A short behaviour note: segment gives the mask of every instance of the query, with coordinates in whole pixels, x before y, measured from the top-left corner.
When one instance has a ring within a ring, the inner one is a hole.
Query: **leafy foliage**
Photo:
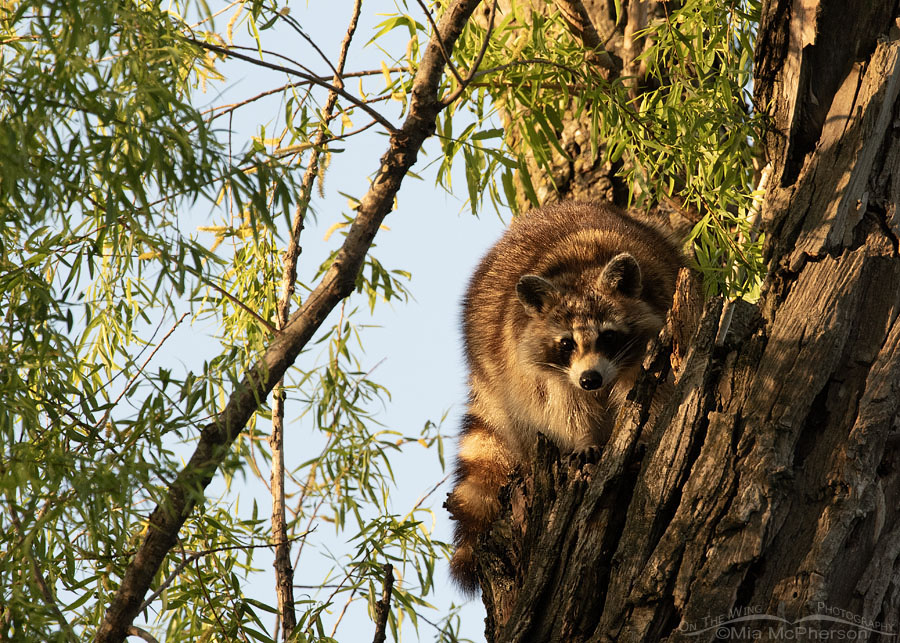
[[[571,164],[593,167],[611,163],[628,188],[633,205],[640,210],[651,207],[664,197],[676,197],[687,209],[701,213],[692,233],[697,265],[706,278],[708,294],[753,295],[761,274],[760,243],[748,228],[756,180],[754,143],[762,123],[752,107],[749,88],[755,27],[758,21],[759,2],[717,3],[691,0],[651,22],[645,31],[634,36],[650,43],[634,63],[640,73],[607,79],[599,65],[585,64],[584,46],[573,37],[558,12],[528,14],[523,2],[497,20],[482,67],[465,107],[464,126],[452,108],[443,113],[438,129],[443,150],[438,180],[449,190],[452,162],[462,152],[470,204],[476,211],[486,196],[496,208],[517,207],[524,201],[535,207],[550,197],[544,187],[536,188],[531,174],[536,168],[549,175],[551,188],[564,190]],[[487,33],[485,26],[471,30],[458,49],[459,65],[474,57]],[[583,127],[575,136],[575,148],[560,144],[560,133],[574,121]]]
[[[224,37],[215,31],[204,4],[165,9],[148,2],[67,4],[19,3],[5,5],[0,24],[0,299],[0,388],[2,392],[0,484],[5,511],[0,514],[0,636],[20,640],[71,640],[91,637],[113,595],[146,525],[146,514],[180,470],[193,440],[271,338],[286,224],[296,207],[303,156],[323,123],[315,105],[322,98],[307,85],[285,86],[284,129],[274,138],[263,129],[238,152],[216,124],[235,107],[199,111],[198,91],[221,79],[222,60],[201,43],[228,43],[242,27],[260,47],[263,32],[290,17],[275,5],[251,2],[234,4]],[[431,540],[430,513],[420,506],[398,516],[388,502],[393,480],[390,456],[410,444],[431,449],[442,440],[437,426],[428,424],[420,435],[404,436],[379,428],[369,412],[387,393],[364,372],[352,353],[360,349],[360,329],[349,310],[317,339],[325,354],[295,374],[286,391],[319,453],[290,471],[296,494],[290,525],[298,556],[319,561],[322,587],[301,604],[297,640],[331,640],[340,621],[340,601],[375,602],[382,561],[393,561],[407,577],[398,585],[394,629],[426,607],[442,545]],[[160,574],[145,616],[150,627],[171,640],[271,640],[272,607],[246,595],[247,579],[261,573],[257,553],[272,542],[267,513],[241,510],[239,493],[206,500],[187,524]],[[215,328],[208,361],[151,369],[148,362],[188,325]],[[229,485],[236,475],[267,477],[268,446],[262,422],[254,421],[238,442],[223,472]],[[404,271],[389,270],[371,256],[356,288],[370,305],[406,296]],[[329,555],[321,549],[333,536],[353,542],[347,553]],[[211,214],[197,227],[197,213],[205,207]]]

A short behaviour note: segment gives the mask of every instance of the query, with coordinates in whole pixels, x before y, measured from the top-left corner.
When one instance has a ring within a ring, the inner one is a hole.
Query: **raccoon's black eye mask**
[[[608,354],[616,351],[622,347],[627,342],[628,337],[625,332],[613,330],[605,330],[598,335],[597,342],[598,349]]]

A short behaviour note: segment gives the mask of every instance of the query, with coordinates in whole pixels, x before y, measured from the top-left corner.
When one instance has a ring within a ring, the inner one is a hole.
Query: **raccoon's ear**
[[[640,295],[642,290],[642,279],[640,267],[637,261],[630,253],[620,253],[611,259],[604,268],[600,278],[601,285],[611,290],[619,292],[628,297],[636,297]]]
[[[519,281],[516,286],[516,290],[519,300],[528,313],[532,315],[536,315],[544,311],[549,303],[550,299],[558,295],[558,291],[554,285],[548,281],[536,275],[524,275]]]

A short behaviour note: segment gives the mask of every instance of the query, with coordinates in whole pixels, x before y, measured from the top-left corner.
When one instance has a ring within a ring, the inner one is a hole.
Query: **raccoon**
[[[456,522],[451,574],[463,590],[471,596],[478,588],[473,549],[479,535],[490,527],[499,510],[498,492],[514,468],[533,460],[539,431],[554,441],[563,453],[598,448],[608,441],[616,411],[635,381],[647,343],[660,331],[673,296],[677,273],[683,262],[679,247],[669,235],[607,203],[568,202],[535,210],[515,218],[506,233],[486,255],[473,276],[463,301],[463,331],[471,395],[461,431],[454,487],[445,505]]]

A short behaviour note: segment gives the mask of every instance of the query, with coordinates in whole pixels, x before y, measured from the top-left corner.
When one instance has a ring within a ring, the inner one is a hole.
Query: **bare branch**
[[[424,502],[426,500],[440,487],[449,479],[451,474],[448,473],[438,482],[433,486],[424,494],[420,497],[411,510],[408,515],[411,516]]]
[[[304,32],[297,20],[285,12],[278,12],[278,17],[284,21],[297,33],[310,44],[310,45],[319,55],[330,68],[334,76],[339,78],[342,74],[337,70],[342,69],[341,64],[336,68],[329,59],[310,36]]]
[[[273,537],[276,543],[274,564],[276,575],[276,590],[282,627],[283,640],[288,641],[296,626],[296,617],[293,590],[294,571],[290,559],[290,548],[287,536],[284,483],[285,479],[283,440],[285,407],[284,383],[283,378],[274,389],[272,414],[272,431],[269,442],[272,453],[272,467],[270,477],[273,507],[272,520]],[[319,159],[328,138],[328,125],[333,116],[338,92],[330,90],[316,136],[312,144],[309,161],[302,181],[298,206],[292,223],[291,232],[283,261],[282,289],[277,306],[277,325],[281,329],[287,322],[297,275],[297,264],[300,252],[299,242],[319,166]],[[341,45],[337,67],[331,66],[335,73],[332,82],[335,87],[342,87],[342,73],[345,65],[350,43],[356,30],[361,9],[361,0],[356,0],[348,28]]]
[[[280,59],[295,66],[298,69],[312,77],[317,78],[327,83],[327,78],[319,76],[311,68],[306,66],[290,57],[279,52],[257,47],[229,44],[226,48],[231,51],[245,51],[253,53],[263,54],[269,56]],[[253,58],[254,61],[260,61],[260,58]]]
[[[331,637],[333,639],[341,622],[346,614],[349,607],[353,602],[359,590],[359,587],[354,587],[351,591],[344,604],[341,611],[332,628]],[[344,580],[348,580],[346,576]],[[334,596],[335,592],[331,595]]]
[[[157,639],[144,629],[133,626],[129,626],[127,633],[130,636],[135,636],[142,639],[148,643],[159,643]]]
[[[459,84],[462,84],[463,82],[458,72],[452,62],[451,57],[439,35],[439,31],[427,6],[423,0],[416,0],[425,14],[428,21],[432,29],[432,34],[436,36],[440,50],[448,67],[452,74]]]
[[[288,89],[313,84],[310,80],[302,82],[290,82],[269,90],[264,91],[252,97],[239,102],[210,108],[201,112],[203,114],[211,114],[211,119],[215,119],[225,115],[238,109],[268,96],[282,92]],[[382,75],[384,70],[379,69],[377,70],[366,70],[355,72],[346,72],[342,74],[341,79],[367,76]],[[367,104],[390,99],[390,94],[372,99],[367,99],[362,102]],[[392,67],[387,70],[393,73],[409,71],[407,68],[399,67]],[[326,78],[320,76],[320,81],[327,82]]]
[[[386,636],[386,626],[388,617],[390,613],[390,605],[392,590],[394,582],[393,569],[391,563],[386,563],[383,568],[384,570],[383,593],[381,601],[376,605],[376,628],[373,643],[384,643]]]
[[[317,286],[279,334],[275,336],[258,362],[248,369],[243,380],[232,393],[224,410],[201,431],[195,451],[150,516],[140,545],[122,580],[97,632],[96,643],[119,643],[123,640],[158,569],[176,543],[178,532],[228,453],[232,444],[334,307],[353,292],[356,279],[379,227],[393,207],[395,197],[406,174],[415,162],[421,145],[434,132],[436,116],[444,108],[437,96],[444,64],[437,38],[452,47],[480,0],[455,0],[443,15],[436,33],[432,35],[413,82],[408,116],[400,129],[392,129],[388,149],[381,160],[379,169],[368,191],[359,204],[356,217],[330,267]],[[197,46],[210,47],[205,42]]]
[[[195,30],[200,26],[224,13],[242,2],[244,0],[233,0],[229,4],[215,12],[190,25],[190,30]]]
[[[294,291],[297,271],[297,259],[299,255],[299,240],[312,192],[312,186],[318,174],[318,163],[322,147],[328,139],[327,125],[333,116],[334,107],[337,100],[338,92],[342,87],[342,73],[351,41],[356,29],[361,7],[361,0],[356,0],[348,29],[341,46],[338,63],[332,83],[334,87],[329,93],[323,112],[323,117],[314,141],[310,159],[301,186],[301,192],[296,214],[292,222],[292,227],[288,247],[285,253],[282,281],[282,291],[278,305],[278,323],[280,328],[287,323],[291,297]]]
[[[340,96],[369,114],[391,133],[398,132],[397,128],[383,116],[364,102],[342,89],[324,81],[319,77],[288,67],[264,61],[236,52],[229,48],[187,37],[186,40],[199,47],[250,63],[255,65],[301,78],[308,82],[336,92]]]

